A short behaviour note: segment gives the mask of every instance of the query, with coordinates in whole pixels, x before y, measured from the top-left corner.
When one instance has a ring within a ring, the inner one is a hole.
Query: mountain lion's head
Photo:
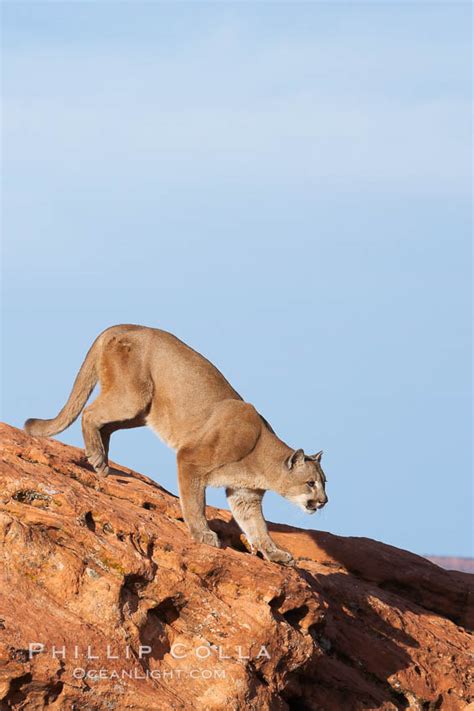
[[[298,449],[293,452],[284,464],[288,471],[285,477],[285,491],[283,495],[289,500],[298,505],[306,512],[312,514],[325,505],[328,500],[325,489],[326,478],[321,466],[322,451],[314,455],[306,455],[302,449]]]

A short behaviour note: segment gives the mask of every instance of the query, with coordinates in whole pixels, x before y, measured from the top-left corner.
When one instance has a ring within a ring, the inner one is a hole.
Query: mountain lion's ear
[[[304,462],[305,456],[303,449],[298,449],[293,452],[286,461],[288,469],[292,469],[296,465],[300,463]]]
[[[309,457],[310,459],[319,463],[321,460],[323,454],[323,450],[322,450],[316,454],[312,455]]]

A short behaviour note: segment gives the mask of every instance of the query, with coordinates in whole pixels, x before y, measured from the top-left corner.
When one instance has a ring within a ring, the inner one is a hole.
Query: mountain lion
[[[51,436],[64,430],[77,418],[98,381],[101,388],[99,396],[83,411],[82,426],[86,456],[100,477],[108,474],[108,453],[111,434],[120,429],[149,425],[177,454],[179,492],[184,519],[195,541],[219,547],[219,537],[209,528],[205,515],[205,490],[207,486],[224,486],[233,515],[254,550],[260,551],[266,559],[285,564],[292,563],[292,554],[277,547],[269,535],[262,511],[262,499],[266,490],[274,490],[311,514],[326,504],[325,476],[321,467],[322,452],[307,456],[302,449],[293,450],[276,436],[271,427],[252,405],[244,401],[214,365],[171,334],[161,330],[134,325],[117,325],[102,332],[92,345],[80,369],[67,402],[56,418],[48,420],[28,419],[24,429],[33,436]]]

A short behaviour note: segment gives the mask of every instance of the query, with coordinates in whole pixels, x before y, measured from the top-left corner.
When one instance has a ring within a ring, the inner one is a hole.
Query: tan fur
[[[225,486],[232,513],[251,545],[268,559],[283,563],[291,563],[291,554],[278,548],[269,536],[262,512],[262,498],[266,490],[273,490],[302,507],[305,511],[312,512],[326,504],[325,479],[320,463],[321,453],[309,457],[301,450],[294,451],[279,438],[251,404],[244,402],[219,371],[204,357],[167,332],[135,325],[119,325],[105,330],[94,342],[78,374],[68,401],[56,418],[49,420],[30,419],[25,424],[26,431],[35,436],[50,436],[64,430],[77,418],[98,381],[102,390],[96,400],[83,411],[82,424],[86,455],[96,471],[104,477],[108,472],[108,453],[110,436],[115,430],[148,425],[171,447],[177,451],[179,491],[184,518],[195,540],[219,547],[218,536],[209,528],[205,515],[205,490],[207,486]]]

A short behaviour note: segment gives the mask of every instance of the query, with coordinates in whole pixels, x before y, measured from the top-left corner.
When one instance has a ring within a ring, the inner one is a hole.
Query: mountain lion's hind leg
[[[145,425],[146,408],[143,410],[143,398],[137,398],[115,392],[110,392],[106,394],[101,394],[89,407],[85,408],[82,418],[82,427],[86,456],[91,465],[100,476],[107,476],[109,472],[108,461],[108,454],[110,435],[119,429]]]
[[[269,535],[262,511],[262,499],[265,491],[245,488],[227,488],[226,493],[233,516],[235,520],[244,533],[251,546],[260,551],[267,560],[287,565],[292,563],[293,559],[289,552],[279,548]]]

